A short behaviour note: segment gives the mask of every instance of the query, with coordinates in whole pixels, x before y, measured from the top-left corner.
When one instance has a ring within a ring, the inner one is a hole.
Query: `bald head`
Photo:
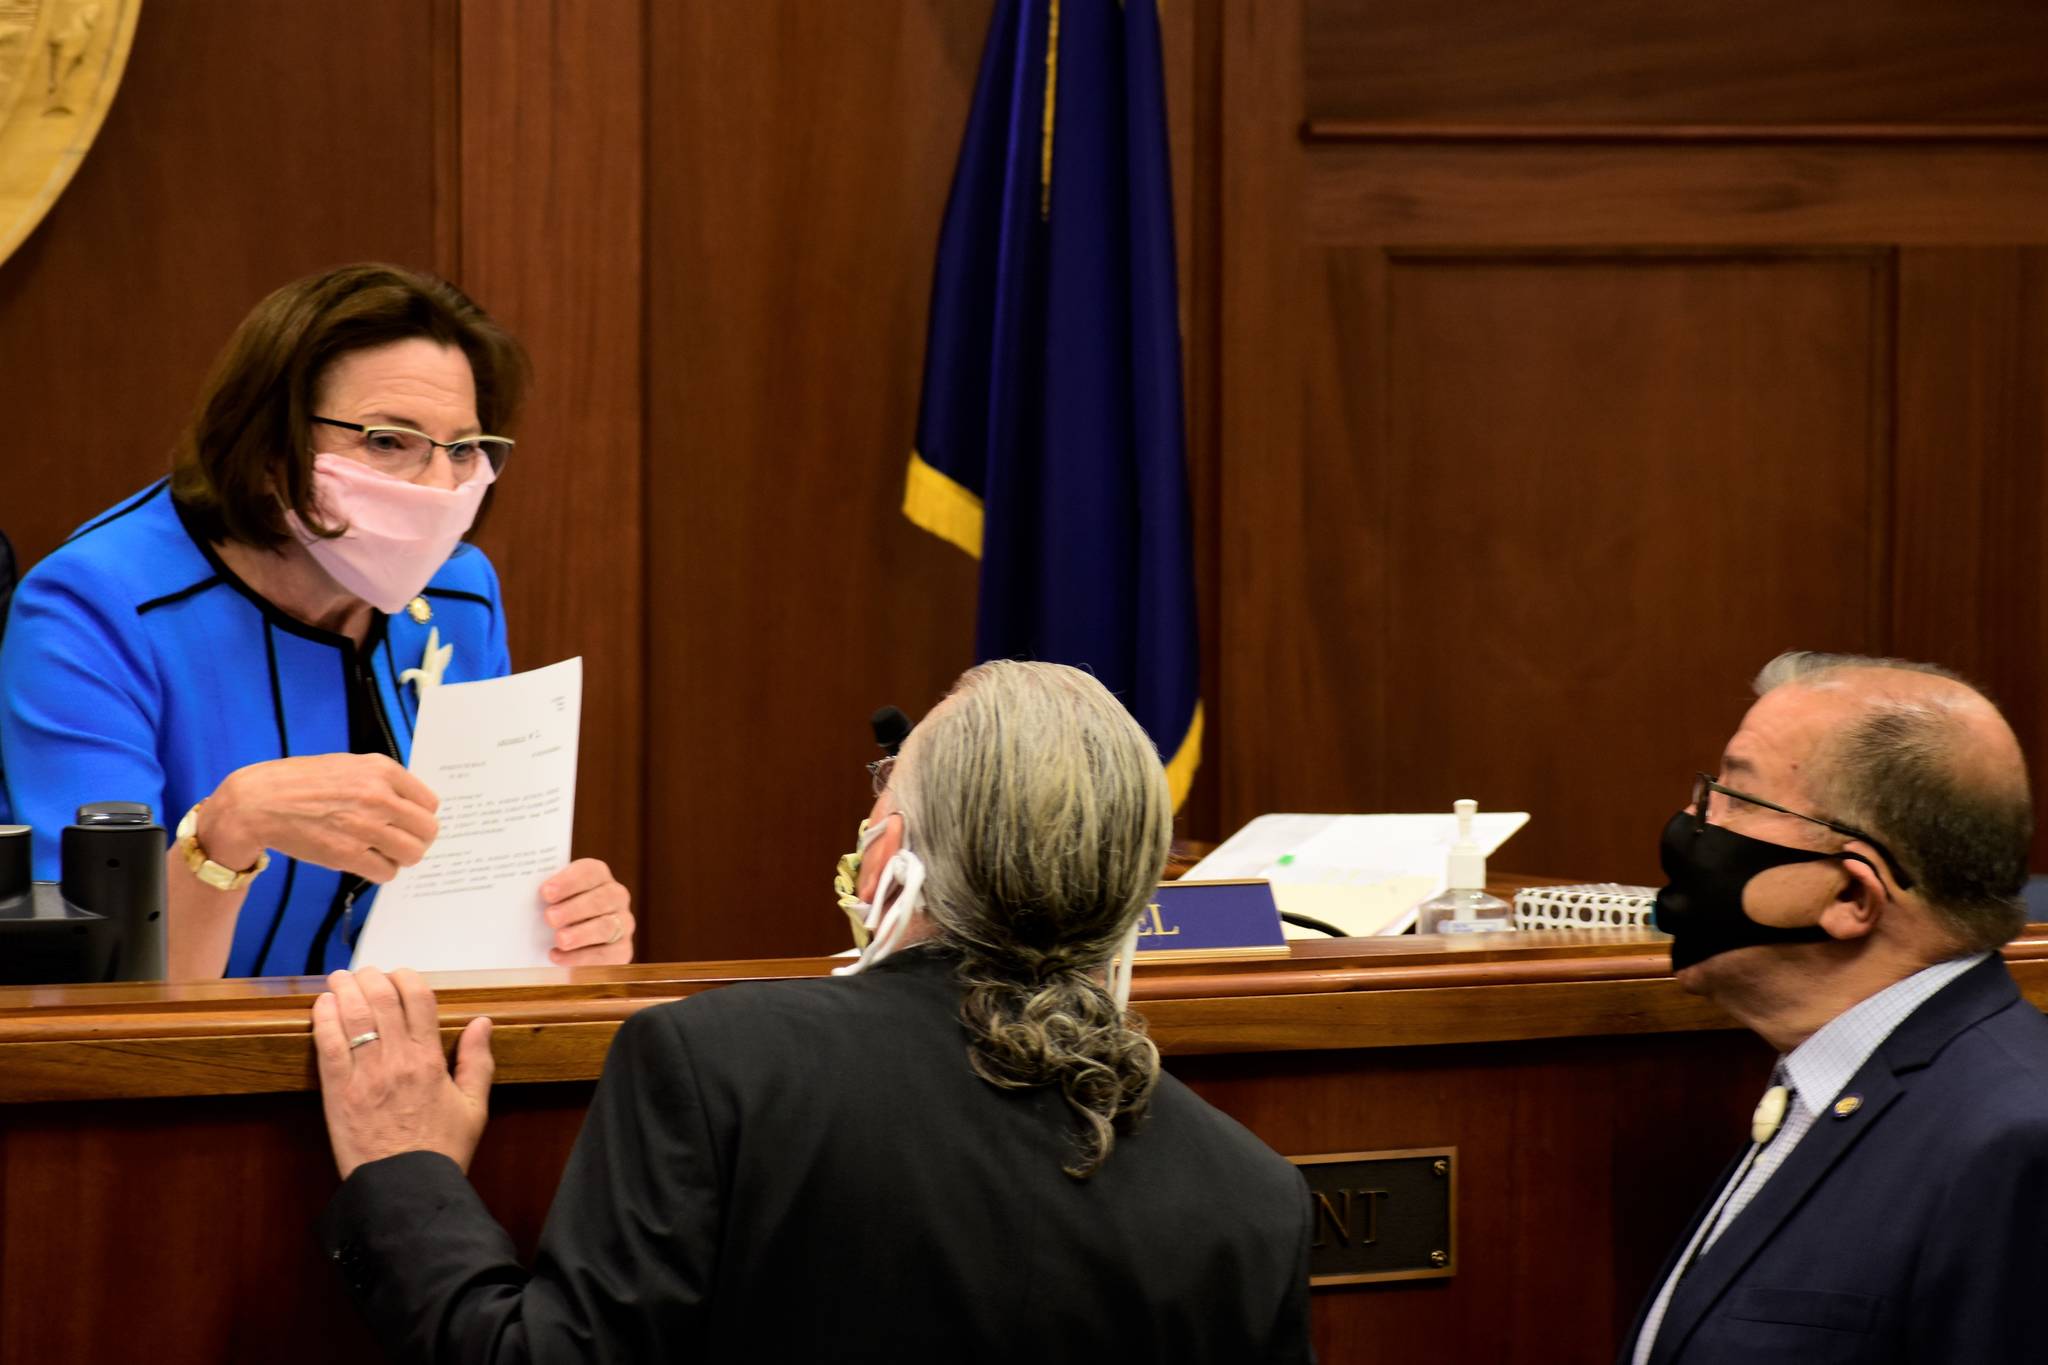
[[[1799,781],[1817,807],[1884,840],[1916,883],[1916,889],[1966,949],[1990,947],[2011,939],[2025,919],[2017,897],[2027,878],[2033,824],[2025,760],[2015,735],[1989,699],[1951,672],[1930,665],[1839,655],[1796,653],[1775,658],[1757,677],[1758,711],[1790,716],[1813,730],[1810,760]]]

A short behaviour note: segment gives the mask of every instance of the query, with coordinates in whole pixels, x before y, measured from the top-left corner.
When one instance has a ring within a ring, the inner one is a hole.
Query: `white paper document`
[[[1457,839],[1457,816],[1446,814],[1325,815],[1271,814],[1255,818],[1184,875],[1183,880],[1262,878],[1270,880],[1280,910],[1321,919],[1353,936],[1402,933],[1413,924],[1412,907],[1445,889],[1449,854]],[[1474,842],[1488,856],[1529,820],[1526,812],[1481,812],[1474,817]],[[1317,932],[1286,925],[1288,937],[1318,937]]]
[[[581,703],[582,660],[576,658],[504,678],[429,687],[421,697],[409,770],[439,796],[439,833],[423,859],[380,888],[355,950],[353,965],[439,971],[547,966],[554,933],[541,913],[540,884],[570,861]]]

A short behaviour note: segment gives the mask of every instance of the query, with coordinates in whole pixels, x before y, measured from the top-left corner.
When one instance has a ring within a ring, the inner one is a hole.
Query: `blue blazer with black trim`
[[[0,650],[0,806],[34,827],[33,856],[38,879],[57,877],[59,836],[82,803],[113,800],[144,801],[168,827],[238,767],[278,758],[350,751],[347,691],[359,662],[368,676],[394,758],[408,761],[418,698],[397,676],[421,661],[430,628],[455,647],[445,682],[502,676],[511,670],[497,577],[481,550],[460,546],[425,591],[433,615],[428,623],[376,614],[366,647],[288,617],[248,587],[186,523],[164,482],[158,483],[88,524],[21,579]],[[229,975],[318,973],[346,965],[375,890],[332,870],[281,859],[251,886],[239,918],[227,968]]]
[[[1828,1361],[1909,1365],[2006,1365],[2044,1358],[2036,1299],[2048,1281],[2048,1019],[2022,997],[2002,960],[1995,957],[1964,973],[1905,1019],[1845,1088],[1860,1104],[1838,1115],[1834,1096],[1824,1097],[1822,1115],[1785,1162],[1679,1283],[1656,1339],[1652,1365],[1827,1365]],[[1717,1185],[1678,1244],[1681,1252],[1722,1186]],[[1619,1357],[1631,1361],[1644,1314],[1640,1312]],[[1661,1288],[1678,1251],[1653,1282]]]

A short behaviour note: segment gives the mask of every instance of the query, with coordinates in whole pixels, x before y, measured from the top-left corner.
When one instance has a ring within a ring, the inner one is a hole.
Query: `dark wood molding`
[[[1305,144],[1470,144],[1474,143],[1733,144],[1914,144],[2048,143],[2048,124],[1920,124],[1568,123],[1492,124],[1482,123],[1444,123],[1317,118],[1302,121],[1299,135]]]

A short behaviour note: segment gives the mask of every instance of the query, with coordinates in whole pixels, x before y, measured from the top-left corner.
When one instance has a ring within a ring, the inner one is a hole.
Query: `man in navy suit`
[[[1893,661],[1795,652],[1772,661],[1757,678],[1757,700],[1723,754],[1718,778],[1698,777],[1691,802],[1665,829],[1658,925],[1674,934],[1673,967],[1686,989],[1710,997],[1782,1054],[1742,1152],[1682,1237],[1621,1351],[1622,1365],[1913,1362],[1917,1365],[2007,1365],[2048,1355],[2036,1303],[2048,1278],[2048,1019],[2021,997],[1997,949],[2019,932],[2033,825],[2024,757],[2012,732],[1990,701],[1945,670]]]

